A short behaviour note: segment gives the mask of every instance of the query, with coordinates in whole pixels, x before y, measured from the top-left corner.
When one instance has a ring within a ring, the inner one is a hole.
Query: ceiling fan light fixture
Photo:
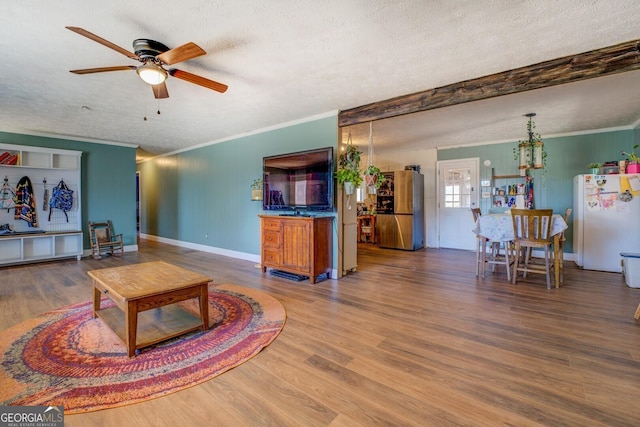
[[[151,85],[155,85],[163,83],[167,77],[167,72],[160,66],[152,62],[147,62],[136,69],[138,74],[142,80]]]

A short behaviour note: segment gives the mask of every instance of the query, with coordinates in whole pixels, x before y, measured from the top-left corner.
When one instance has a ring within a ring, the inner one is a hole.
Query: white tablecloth
[[[514,240],[514,234],[511,214],[488,214],[482,215],[478,218],[473,232],[493,241],[509,241]],[[553,236],[562,232],[568,228],[568,226],[561,215],[555,213],[552,217],[551,235]]]

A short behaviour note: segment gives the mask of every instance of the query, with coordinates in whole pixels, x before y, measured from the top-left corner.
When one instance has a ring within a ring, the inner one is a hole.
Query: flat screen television
[[[299,152],[263,157],[263,209],[281,211],[333,211],[333,147],[328,147]]]

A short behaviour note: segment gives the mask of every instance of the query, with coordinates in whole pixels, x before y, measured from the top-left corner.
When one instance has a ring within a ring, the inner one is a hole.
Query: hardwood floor
[[[640,289],[628,288],[619,274],[582,271],[567,261],[563,288],[547,290],[543,274],[511,285],[503,272],[488,273],[486,279],[475,278],[474,252],[428,249],[410,253],[360,245],[357,271],[340,280],[325,280],[313,285],[263,274],[254,263],[143,240],[139,252],[98,260],[64,261],[0,269],[0,330],[60,306],[91,299],[91,282],[85,272],[95,269],[161,259],[208,275],[218,284],[231,283],[264,290],[280,300],[287,310],[288,320],[279,338],[252,360],[199,386],[144,403],[85,414],[65,416],[66,426],[249,426],[262,425],[285,426],[445,426],[534,425],[567,426],[638,426],[640,413],[640,323],[632,318],[640,299]]]

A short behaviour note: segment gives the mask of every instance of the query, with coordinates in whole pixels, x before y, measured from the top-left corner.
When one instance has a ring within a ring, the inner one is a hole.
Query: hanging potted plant
[[[360,153],[355,145],[347,144],[345,150],[338,157],[338,169],[336,173],[336,176],[338,183],[344,186],[345,192],[347,195],[353,194],[354,189],[360,186],[362,182],[362,176],[359,169],[360,165]]]
[[[338,180],[338,183],[343,185],[344,190],[347,195],[353,194],[356,188],[362,184],[362,176],[358,170],[346,169],[341,169],[337,171],[336,176]]]
[[[382,184],[384,180],[384,176],[379,168],[374,165],[374,155],[373,138],[372,121],[369,124],[370,129],[369,136],[368,159],[367,157],[368,165],[364,173],[364,180],[368,188],[368,194],[375,194]]]
[[[626,168],[626,174],[633,173],[640,173],[640,159],[639,155],[635,154],[635,149],[639,148],[640,144],[633,145],[633,152],[629,153],[623,150],[621,154],[627,156],[628,160],[628,164]]]
[[[385,178],[380,169],[373,165],[369,165],[365,171],[364,176],[364,180],[368,188],[369,194],[375,194],[382,184]]]

